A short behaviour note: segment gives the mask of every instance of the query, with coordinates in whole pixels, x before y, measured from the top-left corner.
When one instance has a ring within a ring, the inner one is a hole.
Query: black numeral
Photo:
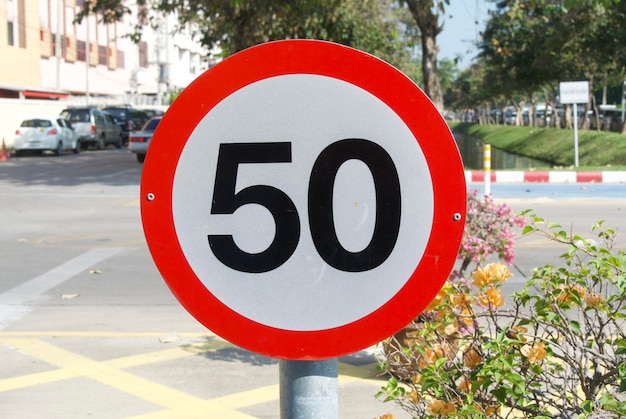
[[[330,265],[342,271],[361,272],[376,268],[388,258],[394,247],[399,233],[401,210],[400,184],[395,165],[386,151],[376,143],[362,139],[345,139],[329,145],[318,157],[314,165],[310,179],[308,195],[308,205],[309,221],[313,242],[320,256]],[[342,247],[336,235],[333,210],[333,192],[335,179],[341,165],[352,159],[361,160],[370,170],[374,181],[376,200],[376,218],[372,239],[366,248],[358,252],[351,252]]]
[[[300,235],[300,222],[294,203],[282,190],[266,185],[253,185],[235,193],[235,187],[239,163],[284,163],[291,162],[291,143],[237,143],[220,145],[211,214],[232,214],[240,207],[247,204],[259,204],[268,209],[274,218],[276,229],[275,237],[269,247],[262,252],[253,254],[242,251],[234,242],[232,235],[209,235],[208,240],[213,253],[222,263],[231,268],[242,272],[259,273],[270,271],[280,266],[288,260],[296,249]]]
[[[361,272],[373,269],[382,264],[394,249],[399,233],[401,214],[401,198],[399,178],[394,164],[388,153],[376,143],[363,139],[346,139],[334,143],[325,148],[315,161],[309,181],[308,200],[309,223],[313,242],[323,260],[336,269],[349,272]],[[219,150],[211,214],[232,214],[239,208],[248,204],[259,204],[268,209],[274,218],[276,230],[275,237],[267,249],[259,253],[249,253],[242,250],[235,244],[232,235],[208,235],[209,246],[217,259],[230,268],[247,273],[263,273],[277,268],[286,262],[296,250],[300,236],[300,221],[294,202],[282,191],[272,186],[262,185],[248,186],[235,194],[238,165],[248,163],[291,163],[291,142],[276,143],[243,143],[221,144]],[[354,252],[346,250],[340,243],[336,233],[333,210],[333,200],[335,179],[341,166],[349,160],[359,160],[369,168],[374,181],[376,200],[376,216],[373,234],[369,243],[362,251]]]

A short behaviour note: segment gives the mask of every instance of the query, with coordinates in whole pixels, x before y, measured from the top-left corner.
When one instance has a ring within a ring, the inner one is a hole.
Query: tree
[[[626,55],[621,47],[626,39],[626,8],[623,1],[609,0],[504,0],[497,3],[484,31],[480,55],[487,63],[486,76],[490,81],[504,74],[508,80],[507,85],[498,85],[506,96],[518,96],[531,103],[530,115],[532,119],[532,106],[538,92],[544,92],[545,102],[554,102],[559,81],[576,80],[589,80],[592,88],[596,80],[606,80],[610,83],[622,82],[626,65]]]
[[[376,55],[406,72],[411,65],[409,45],[399,27],[396,13],[398,9],[392,7],[392,0],[312,0],[295,2],[290,0],[219,0],[136,0],[140,13],[140,23],[144,25],[150,21],[150,17],[162,13],[176,13],[180,27],[194,27],[201,43],[209,49],[219,45],[224,57],[254,45],[279,39],[315,39],[326,40],[354,47]],[[130,11],[123,0],[85,0],[85,10],[77,16],[77,20],[82,19],[87,11],[97,12],[105,22],[118,20]],[[140,39],[142,26],[138,26],[133,38]]]
[[[449,0],[405,0],[400,2],[408,7],[419,29],[421,37],[422,55],[422,71],[423,85],[425,92],[430,98],[442,113],[444,108],[443,95],[439,79],[437,68],[437,57],[439,50],[436,43],[436,37],[443,29],[443,24],[440,23],[440,16],[444,11],[445,5],[449,5]]]

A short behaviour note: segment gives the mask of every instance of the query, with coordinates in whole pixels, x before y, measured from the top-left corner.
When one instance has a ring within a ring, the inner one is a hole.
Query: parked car
[[[141,109],[141,110],[149,115],[149,117],[161,116],[164,115],[165,112],[163,110],[157,109]]]
[[[602,129],[608,131],[621,132],[621,117],[622,113],[621,109],[614,108],[616,109],[608,109],[603,111],[603,119],[604,125]]]
[[[61,113],[62,116],[69,120],[79,136],[81,146],[86,147],[90,145],[94,145],[99,149],[103,149],[109,144],[113,144],[116,148],[121,148],[123,144],[123,136],[120,126],[115,123],[113,117],[94,107],[75,107],[64,109]]]
[[[162,118],[162,116],[152,117],[142,128],[141,131],[132,132],[129,139],[129,150],[136,154],[137,162],[143,163],[147,153],[150,141],[156,129]]]
[[[623,128],[623,120],[621,110],[620,112],[613,116],[610,121],[610,125],[609,130],[614,132],[618,132],[621,133]]]
[[[117,124],[121,127],[123,140],[127,144],[131,132],[139,129],[150,119],[151,115],[141,110],[124,105],[119,106],[109,106],[101,109],[112,116]]]
[[[34,151],[42,152],[47,150],[53,151],[56,155],[60,155],[66,150],[73,150],[74,153],[79,153],[80,149],[80,141],[78,135],[68,120],[60,116],[51,117],[27,119],[21,122],[20,127],[15,131],[14,148],[17,156],[23,155],[27,152]]]

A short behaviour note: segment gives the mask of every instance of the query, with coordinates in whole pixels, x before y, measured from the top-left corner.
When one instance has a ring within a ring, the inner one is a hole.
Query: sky
[[[446,58],[453,59],[458,55],[462,57],[457,66],[461,69],[465,69],[471,64],[472,58],[476,56],[478,51],[474,44],[479,40],[480,32],[484,29],[485,23],[488,18],[488,10],[494,6],[487,0],[450,0],[450,5],[446,7],[443,31],[437,36],[437,44],[440,49],[438,59]]]

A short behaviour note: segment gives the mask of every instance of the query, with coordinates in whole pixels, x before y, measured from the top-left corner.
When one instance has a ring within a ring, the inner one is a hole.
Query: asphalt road
[[[0,163],[0,351],[0,418],[196,418],[278,418],[278,361],[246,351],[221,340],[194,320],[177,302],[154,267],[143,236],[139,211],[139,184],[142,167],[127,150],[106,149],[73,155],[24,157]],[[591,225],[600,218],[624,232],[626,200],[626,185],[613,185],[610,194],[601,185],[563,185],[535,194],[536,185],[521,185],[505,192],[492,185],[494,197],[517,210],[530,208],[543,217],[559,223],[581,234],[588,234]],[[391,412],[399,419],[410,417],[392,404],[384,404],[373,397],[385,381],[378,376],[370,349],[339,359],[339,401],[341,418],[373,418]],[[563,250],[535,236],[518,239],[515,277],[511,281],[511,290],[520,287],[533,266],[556,262]]]

